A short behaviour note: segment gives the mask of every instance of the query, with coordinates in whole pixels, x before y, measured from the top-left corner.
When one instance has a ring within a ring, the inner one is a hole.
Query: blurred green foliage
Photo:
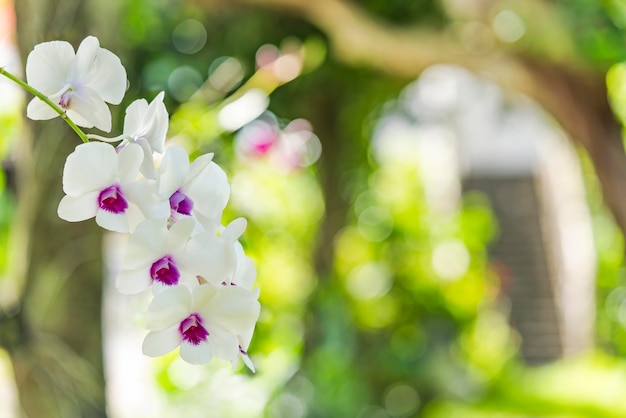
[[[9,247],[12,220],[15,213],[15,183],[14,161],[10,154],[11,146],[17,139],[19,133],[20,123],[21,120],[16,107],[13,112],[0,113],[0,169],[0,202],[0,248],[4,250],[0,252],[0,282],[7,279],[10,252]]]

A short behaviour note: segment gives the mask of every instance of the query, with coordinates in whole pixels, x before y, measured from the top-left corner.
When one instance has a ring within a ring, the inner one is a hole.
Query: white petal
[[[122,101],[127,87],[127,76],[126,71],[118,57],[110,51],[103,48],[99,48],[96,58],[92,81],[90,83],[90,87],[94,89],[100,96],[106,102],[117,105]]]
[[[206,364],[212,359],[213,355],[211,347],[206,341],[196,345],[191,344],[183,340],[180,345],[180,355],[183,360],[191,364],[197,365],[198,364]]]
[[[146,217],[137,205],[129,202],[129,205],[125,212],[128,220],[129,230],[128,232],[130,233],[134,232],[137,226],[142,222],[146,220]]]
[[[153,281],[152,284],[152,292],[155,296],[165,291],[170,289],[175,286],[179,286],[177,285],[167,285],[158,281]]]
[[[155,261],[160,258],[165,254],[165,241],[167,234],[167,222],[164,218],[163,220],[145,220],[136,227],[129,240],[125,249],[125,253],[123,263],[124,269],[129,269],[133,270],[149,266]]]
[[[247,353],[240,353],[242,359],[245,365],[249,368],[252,373],[256,373],[256,370],[254,365]]]
[[[184,285],[189,289],[193,291],[196,287],[200,286],[197,277],[192,272],[185,270],[184,266],[179,270],[181,275],[180,276],[178,285]]]
[[[186,250],[187,257],[185,261],[195,271],[210,283],[217,284],[224,282],[230,283],[234,275],[236,267],[236,261],[234,247],[231,243],[220,238],[209,232],[203,232],[194,236],[187,245]]]
[[[239,346],[245,351],[247,351],[254,333],[254,327],[237,336],[238,338]]]
[[[188,178],[187,176],[188,181],[191,181],[197,177],[202,171],[206,169],[208,165],[212,162],[214,155],[213,153],[208,153],[200,156],[195,159],[191,165],[189,171]]]
[[[58,92],[66,85],[70,70],[74,60],[75,54],[73,47],[67,42],[63,41],[51,41],[36,45],[33,50],[28,56],[26,66],[26,76],[28,84],[46,95],[51,95]]]
[[[146,315],[146,329],[153,330],[164,329],[174,324],[178,324],[191,313],[191,294],[189,289],[184,286],[174,286],[155,296],[155,297],[149,306]]]
[[[124,122],[123,130],[124,134],[132,137],[141,132],[144,124],[148,110],[148,102],[144,99],[140,99],[134,101],[127,107]]]
[[[230,193],[230,188],[225,172],[216,164],[212,162],[190,183],[187,183],[181,190],[194,201],[194,210],[209,218],[213,218],[220,215],[226,206]]]
[[[142,163],[140,169],[141,174],[145,177],[149,179],[157,179],[157,174],[156,169],[154,161],[153,152],[150,146],[146,140],[142,138],[133,143],[141,147],[144,155]]]
[[[151,286],[152,282],[148,269],[143,269],[141,270],[122,270],[119,274],[116,280],[116,286],[119,292],[123,294],[135,294],[140,293],[146,290]]]
[[[153,151],[160,153],[162,154],[169,125],[169,115],[163,102],[164,92],[160,92],[149,105],[149,113],[153,116],[152,125],[147,138]]]
[[[142,179],[123,185],[122,188],[125,196],[131,201],[139,207],[145,218],[152,219],[167,219],[170,215],[171,211],[169,201],[160,199],[158,195],[155,192],[155,182],[151,180]]]
[[[212,327],[209,330],[210,334],[208,338],[210,345],[215,356],[221,358],[234,364],[239,360],[239,348],[236,336],[228,332]]]
[[[77,222],[89,219],[95,216],[99,209],[97,202],[99,192],[90,192],[80,196],[69,196],[67,195],[63,197],[59,204],[57,212],[59,217],[64,220],[71,222]]]
[[[113,146],[105,143],[93,142],[78,145],[75,150],[68,157],[65,164],[63,172],[63,191],[69,195],[79,195],[89,191],[100,191],[114,183],[115,175],[117,168],[117,155]]]
[[[245,255],[243,248],[238,241],[235,244],[236,268],[232,281],[233,283],[246,289],[252,289],[255,281],[257,272],[253,262],[250,258]]]
[[[167,238],[165,244],[166,252],[170,253],[181,252],[190,238],[191,234],[195,227],[195,221],[189,217],[179,219],[174,225],[173,224],[167,234]]]
[[[222,215],[220,212],[219,216],[214,217],[210,218],[204,216],[200,213],[196,212],[193,214],[196,219],[201,226],[201,228],[197,228],[198,232],[204,231],[209,232],[215,235],[222,230],[221,222]]]
[[[60,115],[55,111],[47,104],[35,97],[29,103],[27,107],[27,117],[32,120],[49,120]]]
[[[189,158],[187,153],[184,148],[177,146],[171,146],[166,151],[160,166],[157,187],[157,192],[162,198],[167,199],[183,185],[187,177],[189,170]]]
[[[164,355],[172,351],[180,344],[182,337],[178,331],[178,324],[176,325],[160,331],[152,331],[147,334],[144,340],[142,348],[143,354],[150,357],[156,357]]]
[[[134,139],[134,142],[145,141],[146,145],[149,150],[148,155],[155,151],[162,154],[169,123],[169,116],[163,102],[164,93],[160,92],[149,105],[144,99],[134,101],[127,109],[124,124],[124,134]]]
[[[136,180],[143,157],[143,152],[141,147],[131,143],[124,147],[119,153],[119,158],[118,173],[121,183],[124,184],[129,183]]]
[[[116,232],[125,233],[129,233],[130,229],[127,215],[124,213],[118,213],[118,214],[99,209],[96,215],[96,223],[101,227],[107,230]]]
[[[198,306],[194,306],[195,310],[201,314],[203,318],[209,318],[212,324],[216,324],[221,328],[235,334],[241,334],[253,328],[259,316],[260,310],[260,305],[257,299],[258,296],[256,292],[247,290],[237,286],[223,286],[218,289],[218,294],[211,299],[211,303]],[[194,293],[194,304],[195,302],[195,291]]]
[[[191,302],[191,310],[196,311],[201,307],[211,304],[213,299],[217,296],[218,290],[222,285],[216,286],[208,284],[204,284],[192,289],[191,294],[192,299]]]
[[[111,129],[111,114],[109,109],[103,99],[99,96],[97,92],[86,86],[82,86],[74,91],[68,108],[66,112],[68,116],[76,125],[88,128],[95,127],[108,133]]]
[[[94,65],[98,51],[100,48],[99,42],[97,38],[93,36],[88,36],[80,44],[76,52],[76,57],[72,71],[71,77],[73,81],[80,82],[81,85],[91,81]]]
[[[240,217],[230,222],[221,235],[223,239],[234,242],[243,234],[247,226],[247,219]]]

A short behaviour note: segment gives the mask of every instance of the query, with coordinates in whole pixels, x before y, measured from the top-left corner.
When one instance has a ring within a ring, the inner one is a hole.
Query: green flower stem
[[[86,134],[67,116],[66,112],[42,93],[9,72],[4,67],[0,67],[0,74],[6,77],[37,97],[48,105],[65,120],[65,121],[76,133],[84,143],[90,142],[89,141]]]

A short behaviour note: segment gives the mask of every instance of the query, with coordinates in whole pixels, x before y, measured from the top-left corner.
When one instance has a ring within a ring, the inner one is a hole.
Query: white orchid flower
[[[140,293],[151,286],[155,294],[175,285],[184,284],[192,288],[199,284],[194,273],[189,269],[185,247],[195,227],[195,221],[190,218],[180,220],[168,230],[167,219],[151,219],[140,223],[130,237],[126,248],[121,271],[118,276],[116,284],[118,289],[121,293],[128,294]]]
[[[135,144],[140,146],[144,153],[144,159],[140,171],[147,178],[155,178],[156,174],[153,156],[153,152],[163,153],[167,133],[169,124],[169,115],[163,102],[164,96],[164,92],[160,92],[149,104],[145,99],[134,100],[127,108],[124,122],[123,133],[115,138],[108,138],[97,135],[87,135],[91,139],[95,139],[107,142],[113,142],[122,141],[117,147],[119,149],[129,144]]]
[[[26,64],[26,75],[28,84],[41,92],[62,108],[76,125],[88,128],[95,127],[107,132],[111,131],[111,113],[106,103],[119,104],[123,97],[127,86],[126,72],[119,58],[107,49],[101,48],[97,38],[90,36],[83,40],[76,52],[67,41],[54,41],[37,44],[28,56]],[[38,98],[33,98],[27,108],[27,117],[37,120],[47,120],[59,116],[54,110]]]
[[[235,246],[235,242],[241,235],[245,229],[247,221],[243,218],[238,218],[231,222],[219,236],[214,232],[209,230],[198,233],[191,238],[187,244],[186,249],[189,259],[189,264],[196,275],[201,281],[209,283],[213,285],[231,285],[235,276],[237,265],[237,258]]]
[[[137,147],[127,147],[117,153],[111,144],[95,142],[78,145],[67,158],[63,173],[63,189],[66,194],[61,201],[58,208],[58,217],[71,222],[77,222],[95,217],[98,225],[105,229],[125,233],[130,232],[142,221],[147,218],[167,218],[169,214],[169,206],[167,201],[159,200],[155,193],[155,182],[147,180],[136,180],[143,157],[141,149]]]
[[[146,328],[150,331],[145,338],[143,345],[143,354],[152,357],[165,355],[180,345],[180,355],[183,360],[192,364],[206,364],[215,356],[236,364],[239,357],[239,342],[237,336],[252,328],[258,319],[260,310],[258,299],[258,291],[251,291],[238,286],[213,286],[209,284],[204,284],[191,289],[185,286],[172,287],[155,296],[147,311],[146,320]]]
[[[199,157],[190,164],[188,155],[184,148],[177,146],[167,148],[159,169],[157,179],[157,193],[163,199],[169,199],[171,210],[171,216],[174,221],[183,216],[192,216],[204,225],[214,225],[213,231],[217,231],[223,211],[228,201],[230,194],[230,188],[225,172],[216,164],[212,160],[213,154],[205,154]]]

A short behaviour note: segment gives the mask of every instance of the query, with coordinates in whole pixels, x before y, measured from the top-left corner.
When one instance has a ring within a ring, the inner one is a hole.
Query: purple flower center
[[[193,208],[193,202],[188,196],[181,192],[181,190],[177,190],[169,199],[171,209],[173,214],[177,213],[185,215],[190,215]]]
[[[63,93],[60,98],[58,104],[63,110],[67,110],[70,106],[71,100],[73,93],[73,89],[69,89]]]
[[[119,185],[113,185],[103,190],[99,193],[98,200],[98,204],[100,208],[106,211],[111,212],[116,214],[123,213],[128,207],[128,203],[124,197],[122,193]]]
[[[206,340],[210,333],[203,327],[202,323],[202,319],[197,313],[193,313],[182,321],[179,326],[179,331],[182,336],[183,340],[193,345],[197,345]]]
[[[167,255],[153,263],[150,269],[150,274],[152,279],[165,285],[168,286],[176,285],[178,283],[180,276],[179,270],[177,268],[172,257]]]

